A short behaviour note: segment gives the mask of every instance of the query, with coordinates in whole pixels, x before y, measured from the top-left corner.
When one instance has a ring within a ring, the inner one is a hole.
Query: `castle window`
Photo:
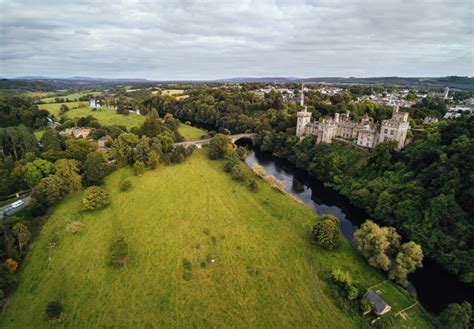
[[[388,133],[388,129],[384,129],[384,133],[387,134]]]
[[[394,130],[391,130],[390,133],[390,135],[394,135]]]

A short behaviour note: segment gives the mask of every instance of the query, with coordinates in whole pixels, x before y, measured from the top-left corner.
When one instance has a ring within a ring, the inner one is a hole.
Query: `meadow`
[[[311,244],[309,238],[312,225],[318,220],[317,215],[305,206],[284,194],[273,189],[262,180],[255,177],[259,185],[258,192],[250,192],[245,184],[236,181],[223,171],[223,161],[210,161],[205,150],[199,150],[182,164],[158,167],[157,171],[148,171],[141,177],[133,176],[130,169],[117,170],[106,179],[105,187],[111,196],[111,204],[106,208],[90,212],[81,210],[81,191],[58,205],[32,245],[21,273],[18,287],[9,300],[3,319],[3,328],[49,328],[44,309],[50,300],[60,300],[65,307],[66,319],[55,327],[116,327],[141,328],[164,327],[251,327],[270,328],[274,327],[357,328],[368,324],[368,318],[346,310],[331,296],[334,291],[327,279],[332,269],[338,267],[348,271],[361,286],[368,287],[383,281],[385,277],[373,268],[341,237],[337,250],[326,251]],[[108,266],[110,244],[119,236],[123,236],[129,245],[130,262],[120,269]],[[412,308],[406,320],[398,320],[397,327],[431,328],[430,324],[418,308]],[[65,232],[65,226],[72,221],[81,221],[85,227],[82,232],[75,234]],[[133,182],[132,191],[119,192],[119,183],[127,177]],[[399,291],[393,283],[387,282],[386,287]]]
[[[43,98],[42,97],[41,101],[47,103],[51,103],[55,102],[55,99],[58,98],[62,98],[66,99],[66,98],[72,101],[78,101],[79,98],[85,96],[90,95],[97,96],[101,94],[101,92],[87,91],[83,92],[69,94],[62,96],[54,96]]]

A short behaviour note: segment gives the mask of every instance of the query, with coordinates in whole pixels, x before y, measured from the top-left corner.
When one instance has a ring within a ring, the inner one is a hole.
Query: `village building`
[[[343,114],[336,113],[333,118],[323,119],[318,122],[311,122],[311,113],[307,111],[307,107],[304,104],[304,92],[302,88],[301,92],[300,105],[305,109],[297,113],[297,119],[296,136],[302,139],[306,136],[316,136],[316,144],[325,143],[332,143],[334,138],[339,138],[348,139],[354,142],[357,146],[365,148],[373,148],[380,142],[389,140],[393,140],[397,142],[397,149],[403,148],[406,143],[407,132],[410,127],[408,120],[408,112],[399,112],[399,107],[395,105],[391,118],[387,120],[383,120],[380,125],[374,123],[372,119],[366,114],[363,117],[359,122],[351,120],[349,111]]]
[[[73,136],[76,138],[87,138],[91,132],[91,129],[87,128],[77,127],[73,127],[75,128],[70,128],[63,130],[65,131],[60,132],[60,135],[65,136]]]
[[[390,311],[391,310],[391,306],[384,301],[377,293],[370,289],[368,289],[366,293],[363,295],[364,299],[368,300],[372,306],[375,313],[380,316]]]

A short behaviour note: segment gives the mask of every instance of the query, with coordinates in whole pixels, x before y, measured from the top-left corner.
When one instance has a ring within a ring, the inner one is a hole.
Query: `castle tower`
[[[305,131],[306,131],[306,127],[310,122],[312,113],[311,113],[307,111],[307,106],[304,105],[304,92],[303,87],[303,83],[301,89],[301,93],[300,106],[304,106],[304,111],[297,112],[297,119],[296,136],[300,138],[304,137]]]
[[[449,87],[446,87],[444,93],[444,97],[443,97],[445,100],[448,99],[449,95]]]

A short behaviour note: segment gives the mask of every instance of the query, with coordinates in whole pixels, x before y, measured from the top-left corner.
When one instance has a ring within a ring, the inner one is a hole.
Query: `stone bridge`
[[[202,145],[206,145],[210,143],[211,138],[207,138],[207,139],[196,140],[192,141],[188,141],[176,143],[173,144],[173,147],[176,147],[182,145],[185,147],[187,147],[191,145],[196,145],[199,149]],[[246,133],[242,134],[237,134],[228,136],[231,142],[234,143],[238,140],[243,138],[247,138],[252,140],[253,141],[256,135],[255,133]]]

